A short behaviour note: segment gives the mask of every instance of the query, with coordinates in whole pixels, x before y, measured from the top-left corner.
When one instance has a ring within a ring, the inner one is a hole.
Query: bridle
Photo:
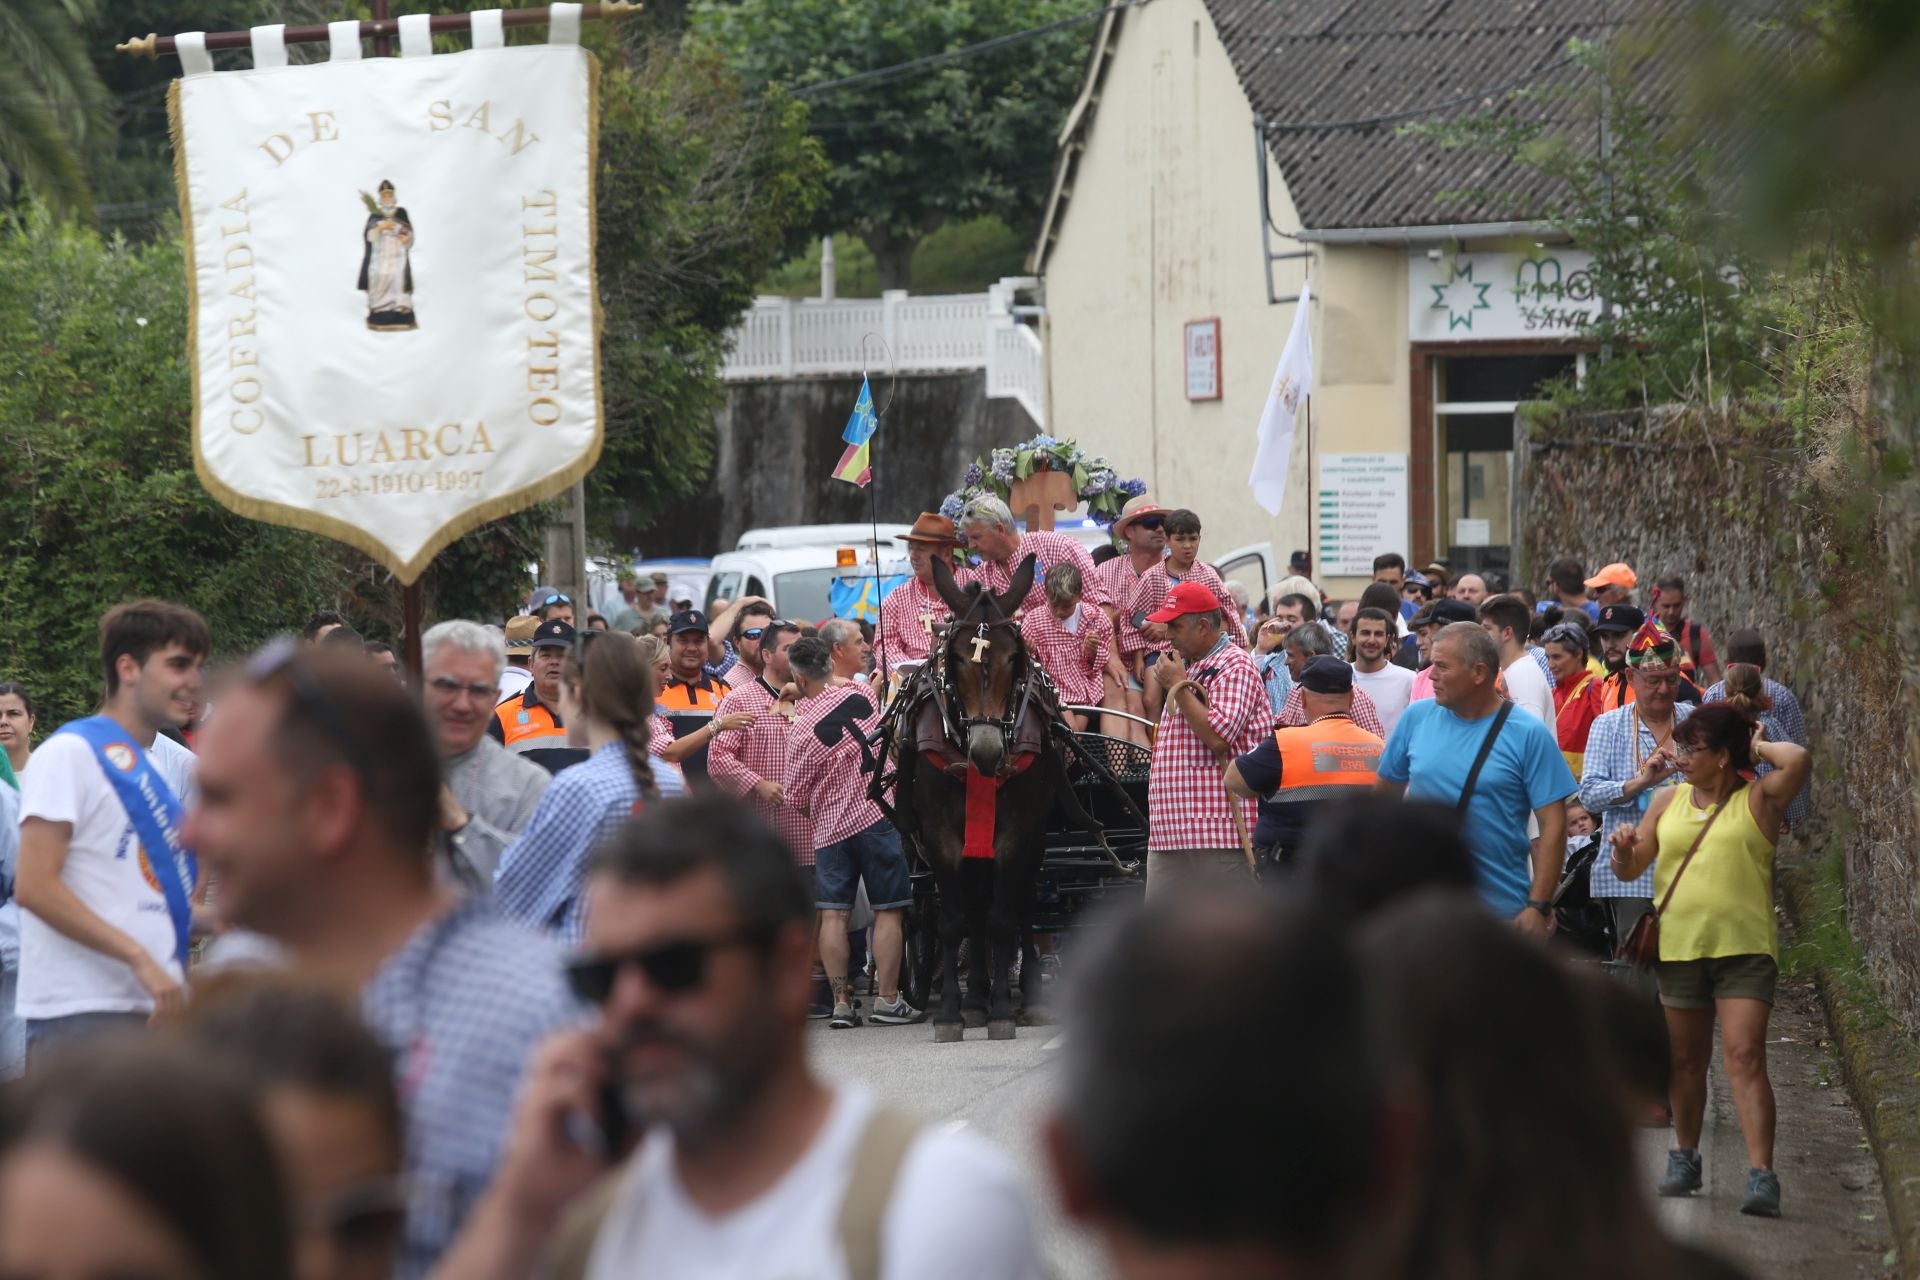
[[[1032,700],[1038,664],[1028,661],[1014,677],[1015,682],[1006,701],[1006,712],[1000,716],[963,716],[954,686],[951,665],[955,633],[963,635],[971,631],[974,651],[974,661],[978,664],[984,656],[989,635],[997,628],[1011,628],[1018,636],[1019,624],[1016,618],[975,619],[979,606],[976,602],[974,610],[942,628],[942,641],[932,673],[932,689],[943,727],[950,742],[964,754],[972,730],[981,727],[997,728],[1010,749],[1018,723],[1026,713]]]

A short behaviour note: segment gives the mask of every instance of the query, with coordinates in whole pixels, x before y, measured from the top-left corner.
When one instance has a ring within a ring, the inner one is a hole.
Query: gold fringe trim
[[[213,474],[202,451],[203,404],[198,345],[199,284],[195,251],[195,228],[189,184],[179,78],[169,84],[167,94],[168,128],[173,151],[173,166],[183,225],[183,246],[188,284],[189,322],[187,338],[192,390],[192,437],[195,472],[206,490],[225,507],[243,517],[326,536],[352,546],[391,571],[404,586],[416,582],[439,551],[472,530],[560,494],[585,477],[598,463],[605,440],[604,384],[600,359],[604,322],[597,275],[597,193],[600,65],[592,51],[579,47],[587,65],[588,121],[587,197],[589,216],[588,274],[591,298],[590,359],[595,415],[593,437],[585,451],[570,464],[518,490],[462,512],[436,530],[411,559],[402,560],[374,534],[361,526],[311,510],[253,498],[233,490]]]

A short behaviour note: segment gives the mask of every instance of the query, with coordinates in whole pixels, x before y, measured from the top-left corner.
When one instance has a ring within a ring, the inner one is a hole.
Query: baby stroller
[[[1568,854],[1552,899],[1556,925],[1554,936],[1557,941],[1593,958],[1604,961],[1613,957],[1615,946],[1610,912],[1592,898],[1590,891],[1590,871],[1602,848],[1601,836],[1596,832]]]

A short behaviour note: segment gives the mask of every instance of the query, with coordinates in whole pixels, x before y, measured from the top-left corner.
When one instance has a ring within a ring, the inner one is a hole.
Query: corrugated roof
[[[1535,100],[1510,101],[1510,90],[1576,86],[1592,77],[1569,58],[1571,39],[1597,40],[1624,27],[1681,29],[1690,6],[1682,0],[1204,0],[1254,110],[1267,123],[1269,144],[1305,228],[1318,230],[1499,222],[1533,217],[1554,193],[1552,184],[1534,170],[1480,150],[1442,147],[1397,132],[1405,124],[1488,111],[1541,117],[1567,108]],[[1636,79],[1639,91],[1664,97],[1674,84],[1658,71]]]

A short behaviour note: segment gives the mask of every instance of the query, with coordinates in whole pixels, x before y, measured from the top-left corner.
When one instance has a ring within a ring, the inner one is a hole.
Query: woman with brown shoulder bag
[[[1675,752],[1685,784],[1659,792],[1637,828],[1624,827],[1614,832],[1612,857],[1614,873],[1630,881],[1654,863],[1655,912],[1637,925],[1622,951],[1653,964],[1671,1042],[1671,1101],[1676,1146],[1658,1190],[1662,1196],[1685,1196],[1702,1186],[1699,1143],[1716,1016],[1720,1021],[1723,1055],[1751,1165],[1742,1213],[1778,1217],[1781,1189],[1772,1165],[1776,1109],[1764,1052],[1778,969],[1778,939],[1774,903],[1774,853],[1786,810],[1810,774],[1810,754],[1798,745],[1766,741],[1764,730],[1750,716],[1725,703],[1704,704],[1674,729]],[[1774,768],[1753,783],[1744,776],[1760,761]]]

